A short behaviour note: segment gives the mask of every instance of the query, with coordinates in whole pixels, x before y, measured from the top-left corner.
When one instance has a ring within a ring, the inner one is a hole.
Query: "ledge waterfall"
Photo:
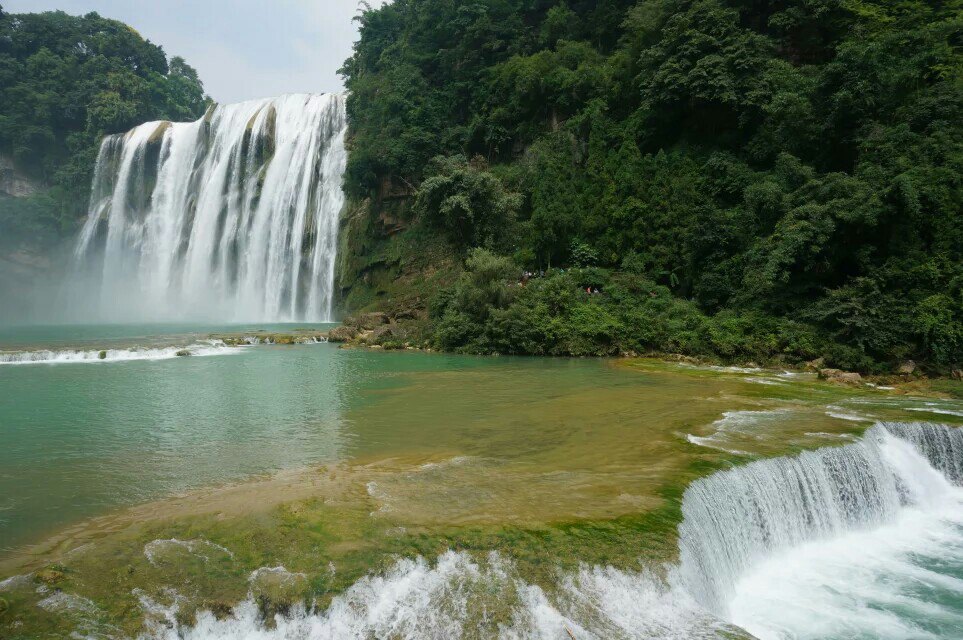
[[[295,94],[275,98],[212,107],[202,119],[189,123],[150,122],[104,140],[97,159],[89,213],[75,249],[82,285],[72,288],[94,304],[98,319],[113,321],[143,320],[290,321],[326,321],[331,319],[338,217],[344,201],[341,184],[346,158],[344,97],[336,94],[317,95]]]

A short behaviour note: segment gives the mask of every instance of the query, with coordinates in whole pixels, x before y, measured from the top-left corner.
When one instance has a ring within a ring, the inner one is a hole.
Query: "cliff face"
[[[381,185],[376,195],[370,198],[349,198],[342,213],[340,226],[336,288],[341,315],[376,309],[409,316],[423,316],[429,300],[438,289],[452,283],[461,269],[460,261],[449,244],[434,231],[427,229],[415,217],[411,209],[414,193],[407,185],[397,186],[386,180]]]
[[[43,185],[37,181],[32,179],[17,169],[13,162],[13,160],[4,154],[0,153],[0,195],[4,195],[21,198],[30,196],[36,193],[42,189]]]
[[[22,229],[17,223],[25,215],[44,207],[46,203],[41,203],[47,186],[21,171],[9,156],[0,153],[0,302],[0,321],[9,322],[24,321],[32,318],[34,293],[43,287],[52,266],[52,258],[56,241],[49,233]]]

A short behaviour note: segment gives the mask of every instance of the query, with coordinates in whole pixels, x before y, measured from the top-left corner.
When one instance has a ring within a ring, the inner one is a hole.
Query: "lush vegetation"
[[[347,185],[355,199],[371,197],[373,216],[383,198],[412,193],[408,232],[427,225],[451,240],[452,250],[468,260],[465,275],[430,304],[432,341],[450,350],[578,354],[655,350],[708,353],[731,359],[824,358],[831,364],[867,370],[886,368],[909,357],[941,370],[963,364],[963,14],[959,0],[935,2],[912,0],[569,0],[398,0],[360,14],[361,38],[345,67],[352,130]],[[518,286],[522,270],[548,270],[549,275]]]
[[[193,120],[204,113],[208,102],[196,72],[181,57],[168,60],[162,48],[145,40],[128,25],[91,13],[79,18],[58,11],[36,14],[7,14],[0,7],[0,153],[12,161],[18,170],[44,187],[30,198],[0,197],[0,238],[70,231],[86,209],[93,168],[101,139],[151,119]]]

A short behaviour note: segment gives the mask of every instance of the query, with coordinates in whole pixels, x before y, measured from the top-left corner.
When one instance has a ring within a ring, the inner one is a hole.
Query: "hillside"
[[[424,319],[395,332],[446,349],[473,352],[588,355],[654,351],[711,355],[725,360],[798,361],[820,358],[839,367],[885,372],[910,357],[941,373],[963,362],[963,92],[961,58],[963,23],[960,2],[793,0],[760,3],[735,0],[574,1],[532,0],[397,0],[360,16],[361,38],[342,70],[349,90],[350,152],[346,185],[351,199],[343,233],[341,284],[348,309],[388,308]]]
[[[35,14],[9,14],[0,9],[0,239],[7,245],[19,243],[44,244],[75,232],[79,218],[85,215],[93,170],[102,137],[124,131],[141,122],[158,119],[192,120],[203,114],[209,101],[195,70],[179,57],[168,59],[162,48],[142,38],[131,26],[91,13],[81,17],[58,11]]]

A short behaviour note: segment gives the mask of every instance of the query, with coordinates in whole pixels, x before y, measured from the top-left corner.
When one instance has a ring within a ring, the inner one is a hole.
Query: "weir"
[[[72,288],[88,300],[96,300],[96,317],[107,321],[202,319],[220,321],[324,321],[331,320],[338,218],[344,201],[341,185],[346,159],[344,141],[346,126],[344,96],[333,94],[319,95],[297,94],[214,107],[199,121],[188,123],[150,122],[104,140],[97,160],[88,217],[75,247],[79,275]]]
[[[679,529],[681,586],[701,604],[723,619],[731,620],[729,607],[738,581],[748,570],[774,555],[810,542],[832,540],[853,531],[869,530],[894,521],[904,507],[938,507],[958,498],[951,497],[963,479],[963,430],[936,424],[906,423],[880,423],[869,429],[859,442],[802,453],[797,456],[758,461],[695,481],[685,492],[683,500],[683,521]]]

